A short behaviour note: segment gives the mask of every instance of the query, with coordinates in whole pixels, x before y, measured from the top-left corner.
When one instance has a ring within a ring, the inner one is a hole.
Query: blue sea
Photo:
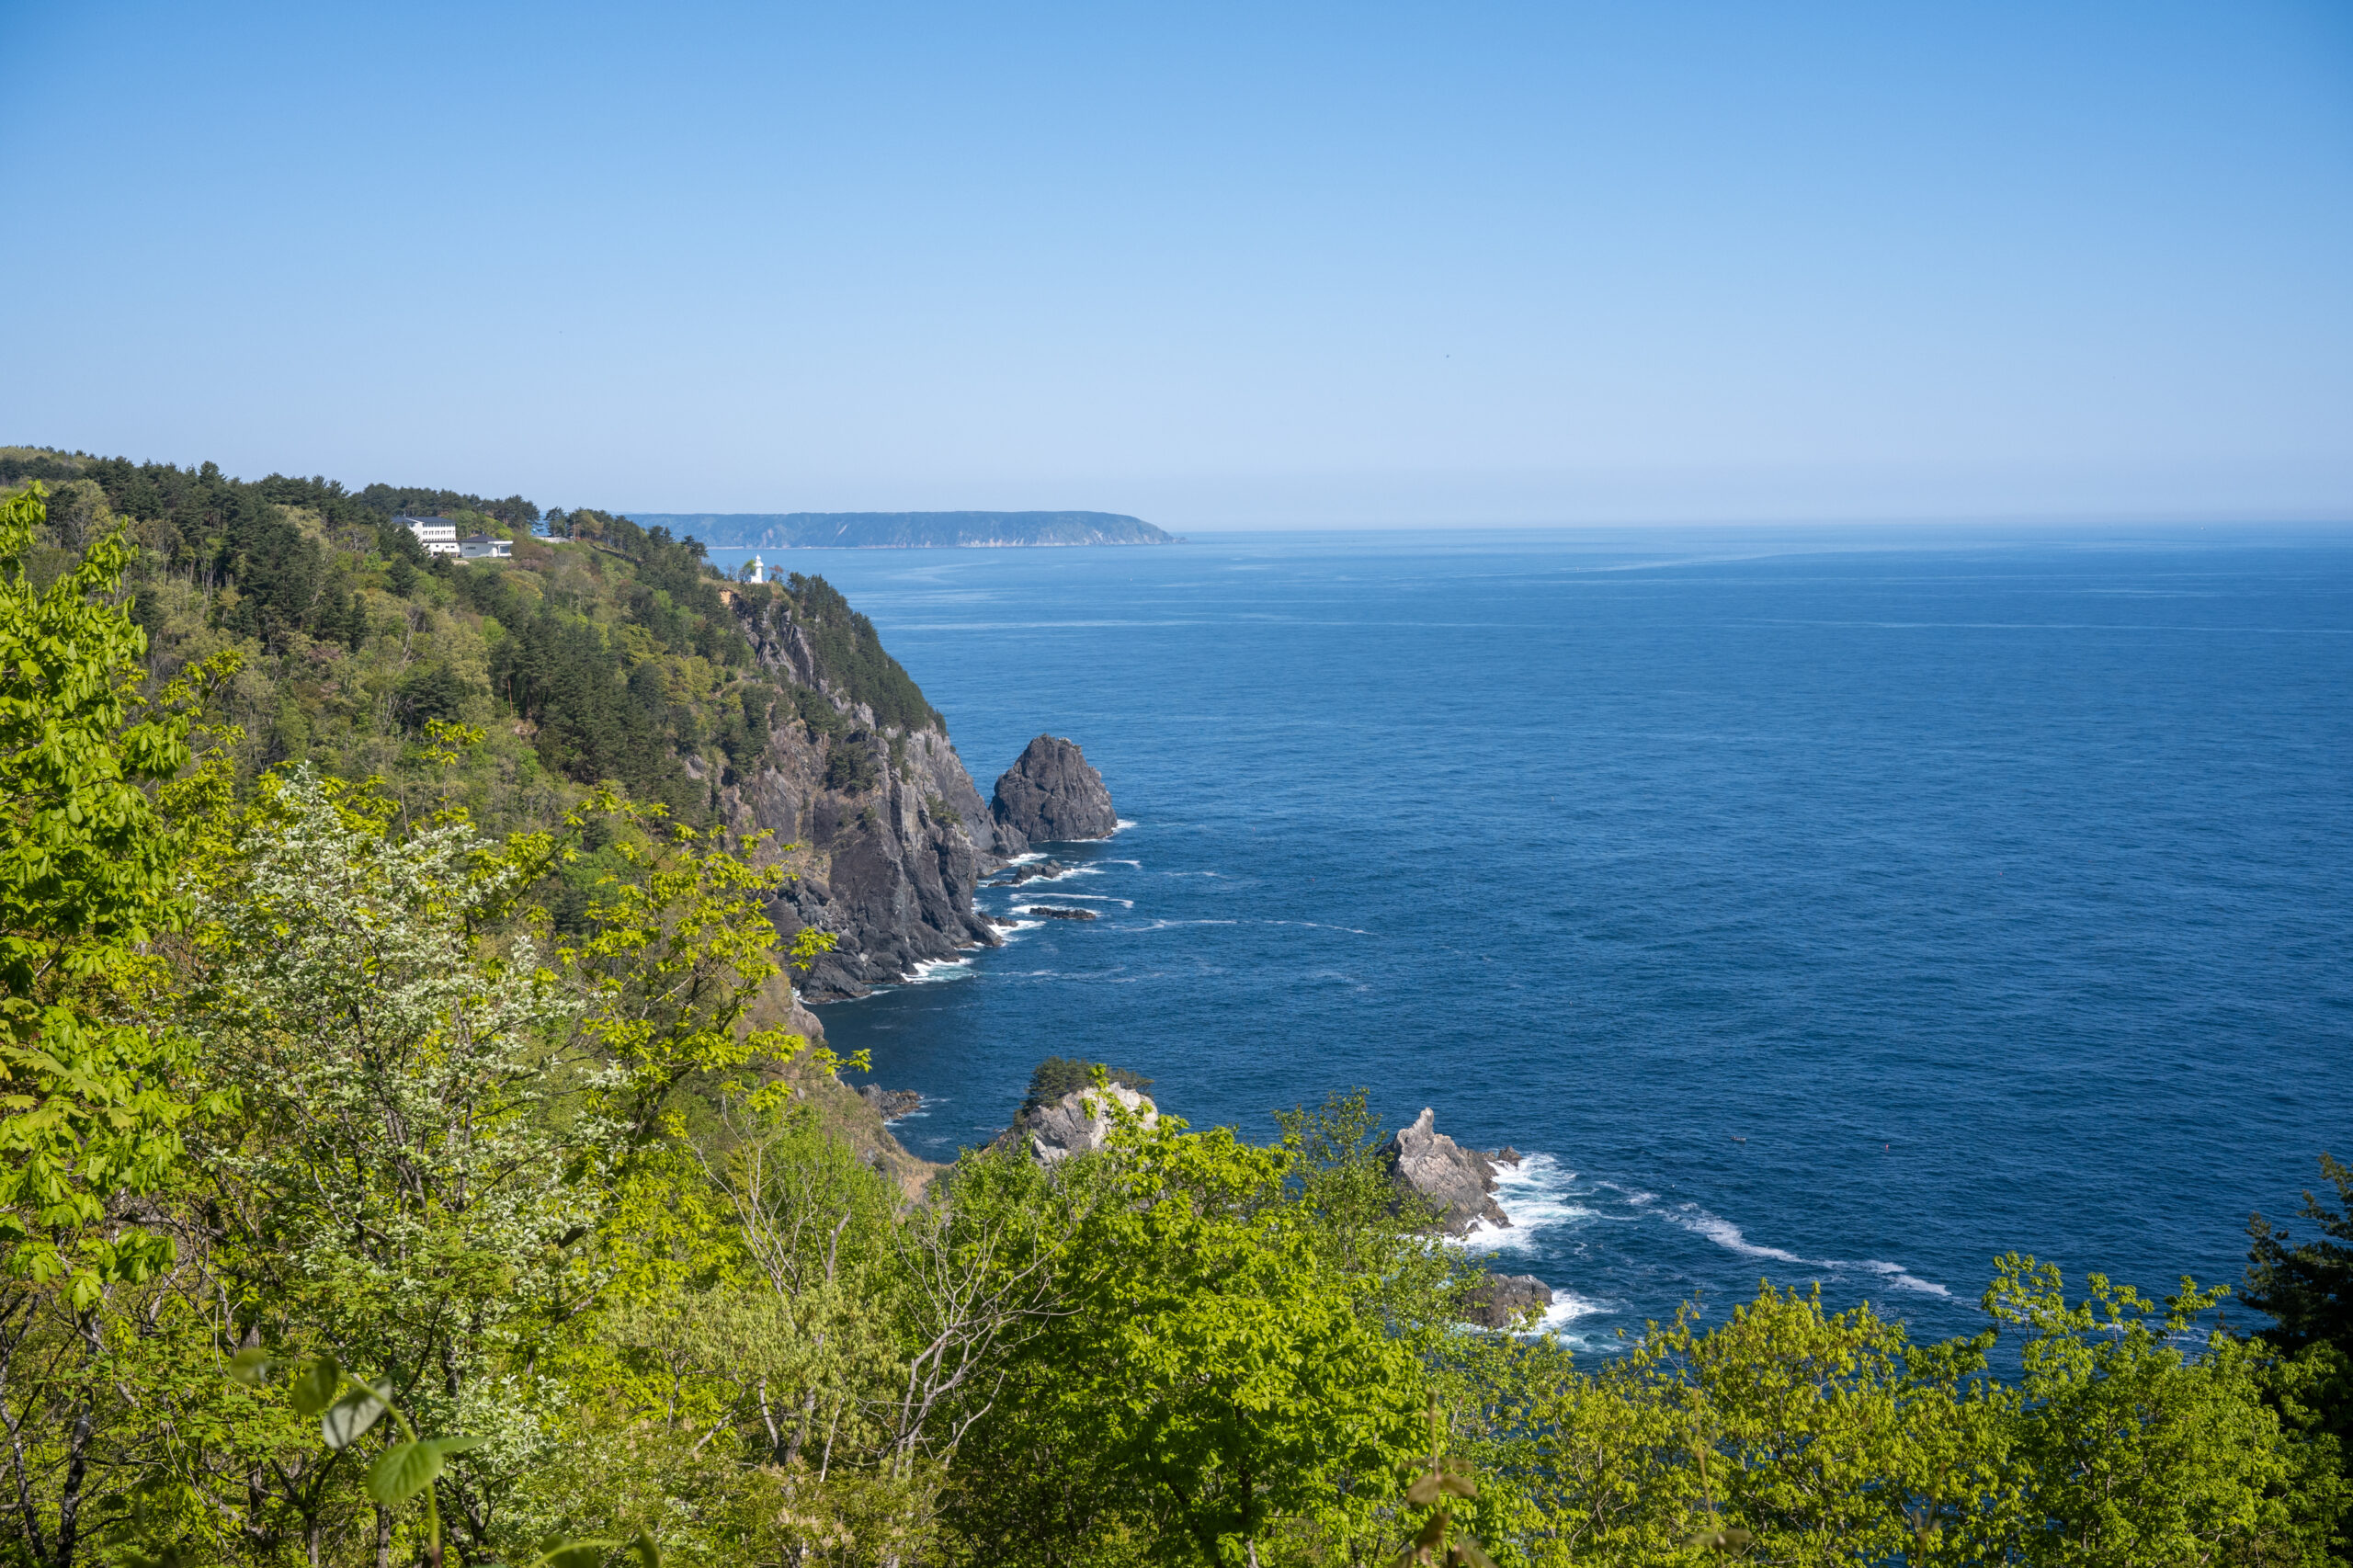
[[[1500,1196],[1515,1223],[1472,1244],[1556,1289],[1555,1331],[1597,1351],[1691,1299],[1715,1318],[1768,1277],[1903,1316],[1923,1335],[1973,1331],[1994,1257],[2011,1248],[2155,1290],[2240,1277],[2249,1210],[2292,1214],[2324,1150],[2353,1153],[2353,530],[2100,528],[1544,531],[1205,536],[1165,549],[783,552],[782,563],[841,586],[941,710],[983,795],[1033,734],[1068,734],[1103,772],[1126,826],[1109,842],[1051,848],[1072,875],[982,896],[1000,915],[1039,901],[1097,910],[1093,924],[1026,921],[1003,949],[822,1015],[836,1049],[871,1052],[874,1081],[926,1097],[896,1131],[917,1153],[942,1159],[1003,1128],[1042,1056],[1102,1058],[1148,1075],[1165,1111],[1271,1140],[1274,1111],[1361,1085],[1390,1126],[1432,1106],[1442,1131],[1529,1154]]]

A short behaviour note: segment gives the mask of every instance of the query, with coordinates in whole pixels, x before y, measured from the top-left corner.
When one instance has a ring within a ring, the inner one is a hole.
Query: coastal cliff
[[[980,878],[997,864],[993,821],[947,734],[945,724],[874,638],[871,626],[821,581],[805,578],[798,591],[742,591],[729,597],[759,665],[787,691],[765,718],[765,739],[740,765],[723,764],[710,780],[718,814],[738,834],[767,829],[792,875],[768,913],[784,937],[809,926],[834,934],[837,947],[797,981],[802,994],[813,1001],[839,1000],[906,977],[918,965],[1001,940],[972,900]]]

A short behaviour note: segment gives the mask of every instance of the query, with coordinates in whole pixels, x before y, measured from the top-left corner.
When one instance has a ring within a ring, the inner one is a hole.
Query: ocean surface
[[[821,1015],[837,1050],[871,1051],[874,1081],[926,1096],[896,1131],[915,1152],[943,1159],[1004,1127],[1040,1057],[1080,1054],[1141,1071],[1165,1111],[1271,1140],[1274,1110],[1361,1085],[1390,1126],[1433,1106],[1441,1131],[1530,1154],[1500,1196],[1515,1223],[1472,1244],[1556,1288],[1555,1331],[1597,1351],[1689,1299],[1718,1318],[1766,1276],[1904,1316],[1921,1335],[1973,1331],[1994,1256],[2011,1248],[2155,1290],[2240,1278],[2249,1210],[2290,1216],[2322,1150],[2353,1149],[2353,530],[2114,528],[1229,535],[1164,548],[779,553],[842,587],[941,710],[983,796],[1034,733],[1068,734],[1103,772],[1126,826],[1108,842],[1052,848],[1073,875],[982,896],[1000,915],[1040,901],[1097,910],[1096,923],[1026,922],[1004,948]]]

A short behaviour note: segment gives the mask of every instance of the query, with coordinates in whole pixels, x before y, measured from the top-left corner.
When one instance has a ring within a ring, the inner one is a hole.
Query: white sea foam
[[[1907,1271],[1900,1265],[1880,1260],[1867,1260],[1851,1264],[1831,1259],[1824,1267],[1841,1270],[1859,1269],[1886,1278],[1893,1288],[1950,1299],[1950,1291],[1943,1285],[1919,1278]]]
[[[1665,1212],[1674,1222],[1730,1250],[1747,1256],[1759,1257],[1796,1265],[1803,1265],[1808,1261],[1784,1249],[1759,1245],[1746,1240],[1740,1228],[1690,1202]]]
[[[1744,1256],[1761,1258],[1834,1274],[1868,1273],[1885,1279],[1893,1289],[1949,1299],[1951,1293],[1945,1286],[1915,1277],[1901,1265],[1881,1260],[1849,1261],[1836,1259],[1810,1259],[1780,1248],[1761,1245],[1748,1241],[1738,1227],[1691,1202],[1659,1211],[1675,1223]]]
[[[1115,818],[1115,832],[1122,831],[1132,828],[1138,824],[1131,820]]]
[[[960,957],[956,959],[919,960],[913,966],[913,971],[905,984],[937,983],[960,978],[972,971],[973,960],[969,957]]]
[[[1572,1290],[1555,1288],[1552,1303],[1537,1324],[1539,1333],[1554,1334],[1579,1319],[1610,1311],[1609,1304],[1584,1297]]]
[[[998,927],[1001,942],[1008,944],[1020,936],[1042,927],[1044,921],[1036,919],[1023,920],[1017,919],[1007,926]]]
[[[1563,1168],[1552,1154],[1525,1154],[1518,1166],[1498,1165],[1495,1199],[1511,1223],[1498,1227],[1482,1219],[1460,1242],[1466,1250],[1483,1252],[1516,1252],[1536,1250],[1540,1233],[1567,1222],[1594,1217],[1594,1210],[1576,1200],[1569,1187],[1577,1173]]]

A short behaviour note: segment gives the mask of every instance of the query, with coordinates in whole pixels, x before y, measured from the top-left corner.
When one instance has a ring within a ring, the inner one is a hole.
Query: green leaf
[[[233,1380],[246,1386],[258,1387],[267,1380],[274,1365],[274,1358],[268,1350],[257,1346],[240,1350],[232,1358],[227,1373]]]
[[[1438,1478],[1438,1484],[1440,1489],[1454,1495],[1465,1498],[1475,1498],[1477,1492],[1475,1483],[1466,1476],[1449,1471]]]
[[[1438,1474],[1424,1474],[1414,1481],[1406,1489],[1405,1497],[1408,1503],[1419,1506],[1427,1506],[1436,1502],[1440,1492],[1441,1479]]]
[[[326,1409],[335,1399],[344,1379],[343,1369],[333,1355],[324,1355],[297,1372],[291,1393],[293,1405],[298,1415],[306,1416]]]
[[[1475,1540],[1465,1538],[1457,1542],[1454,1550],[1468,1568],[1496,1568],[1494,1560],[1483,1551]]]
[[[1754,1542],[1750,1532],[1737,1527],[1717,1525],[1702,1529],[1695,1535],[1689,1544],[1692,1549],[1721,1552],[1745,1549]]]
[[[323,1438],[330,1449],[341,1450],[358,1439],[382,1417],[390,1403],[390,1384],[380,1382],[374,1385],[357,1387],[324,1413],[321,1418]]]
[[[630,1544],[632,1551],[638,1558],[642,1568],[660,1568],[661,1561],[658,1548],[647,1531],[641,1530]]]
[[[554,1548],[540,1558],[534,1568],[600,1568],[611,1542],[593,1541],[569,1542]]]
[[[442,1454],[429,1442],[402,1442],[388,1449],[370,1468],[368,1477],[368,1492],[377,1503],[389,1506],[404,1502],[431,1483],[443,1470]]]

